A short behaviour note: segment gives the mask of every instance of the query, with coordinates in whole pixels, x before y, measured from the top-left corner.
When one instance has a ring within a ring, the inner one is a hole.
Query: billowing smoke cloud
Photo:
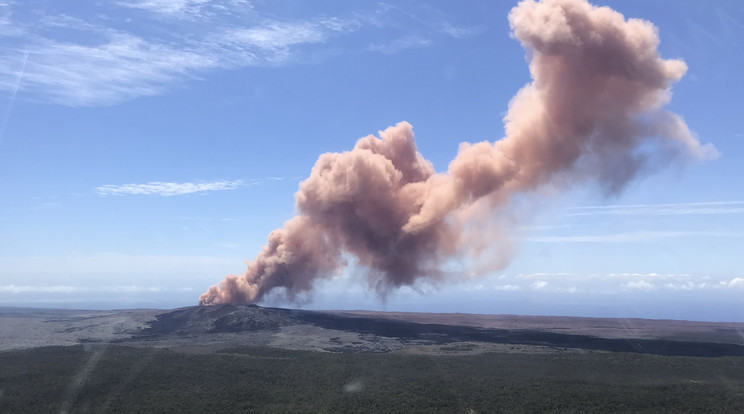
[[[308,179],[302,182],[296,197],[298,215],[269,235],[267,244],[241,276],[230,275],[199,297],[200,305],[259,302],[273,288],[283,288],[290,299],[311,289],[315,279],[331,276],[346,264],[344,257],[353,256],[366,271],[371,286],[381,292],[413,283],[420,278],[442,279],[441,266],[445,261],[468,250],[471,238],[463,235],[465,212],[478,206],[487,208],[491,215],[498,215],[515,195],[534,194],[547,185],[559,188],[592,179],[608,194],[616,193],[637,176],[663,167],[676,159],[716,157],[717,152],[710,144],[702,146],[680,117],[661,108],[670,100],[670,86],[684,75],[687,66],[680,60],[664,60],[659,57],[657,29],[647,21],[625,18],[611,9],[595,7],[583,0],[521,1],[508,16],[514,35],[527,51],[532,82],[521,89],[511,101],[505,120],[506,137],[495,142],[463,143],[446,173],[436,173],[430,163],[417,152],[410,123],[402,122],[378,134],[360,139],[350,152],[321,154]]]

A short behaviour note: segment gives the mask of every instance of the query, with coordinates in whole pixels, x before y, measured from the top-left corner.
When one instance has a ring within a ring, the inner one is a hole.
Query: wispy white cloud
[[[18,78],[18,63],[28,52],[28,59],[21,89],[41,100],[72,106],[110,105],[138,97],[158,95],[166,92],[179,82],[198,77],[209,70],[292,63],[304,45],[323,43],[339,33],[354,30],[357,26],[356,20],[324,17],[305,21],[252,20],[244,24],[195,24],[191,29],[198,33],[194,36],[181,35],[182,28],[174,27],[172,32],[159,28],[158,32],[165,35],[154,36],[149,31],[115,29],[67,15],[42,15],[37,25],[26,25],[38,33],[19,33],[8,46],[0,49],[0,89],[10,90],[14,80]],[[130,7],[135,7],[158,13],[172,15],[196,14],[204,12],[203,7],[216,7],[212,2],[182,0],[178,1],[144,1],[124,4]],[[82,42],[79,37],[49,36],[47,32],[53,29],[68,29],[82,32],[86,41]],[[221,7],[243,7],[235,2],[222,2]]]
[[[653,284],[644,280],[633,280],[635,281],[630,281],[623,284],[622,287],[626,289],[633,290],[639,290],[648,291],[656,289],[656,286]]]
[[[177,183],[171,182],[152,182],[141,184],[105,185],[97,187],[96,190],[101,196],[122,195],[149,195],[172,196],[211,191],[233,190],[242,186],[243,184],[242,180],[236,180],[232,181],[220,181],[196,183],[190,182]]]
[[[537,272],[535,273],[521,273],[514,275],[505,274],[490,282],[486,280],[482,283],[466,287],[465,291],[482,291],[525,292],[532,292],[536,294],[570,294],[593,295],[600,294],[604,295],[613,294],[627,295],[639,292],[658,292],[664,295],[678,295],[687,292],[698,291],[710,294],[729,292],[735,295],[744,290],[744,277],[738,277],[722,279],[713,277],[709,275],[698,275],[683,273],[634,272],[616,273],[595,273]]]
[[[567,209],[566,214],[570,216],[587,216],[604,215],[625,216],[648,215],[656,216],[661,215],[699,215],[722,214],[740,214],[744,213],[744,201],[738,200],[724,201],[681,203],[657,204],[613,205],[607,205],[575,207]]]
[[[685,273],[680,274],[670,273],[658,273],[654,272],[644,273],[633,272],[633,273],[626,272],[624,273],[591,274],[590,277],[605,279],[638,279],[671,280],[685,280],[689,279],[693,276]]]
[[[614,278],[656,278],[660,276],[658,273],[653,272],[649,273],[629,272],[625,272],[621,273],[594,274],[589,276],[595,277]]]
[[[72,106],[88,106],[111,105],[139,97],[163,94],[185,81],[201,77],[213,70],[314,62],[320,46],[364,28],[376,29],[374,38],[380,40],[368,48],[377,52],[396,53],[409,48],[431,45],[436,37],[466,35],[469,31],[438,19],[436,24],[445,29],[432,31],[431,24],[413,18],[400,7],[386,9],[379,18],[390,22],[382,28],[369,15],[377,13],[360,11],[341,16],[318,15],[300,20],[257,11],[245,0],[125,0],[114,3],[103,3],[98,14],[55,14],[51,12],[13,13],[14,8],[23,8],[22,3],[0,4],[0,35],[5,36],[0,52],[0,90],[12,91],[22,62],[28,53],[28,61],[20,91],[26,99]],[[369,37],[343,48],[355,52],[369,44]],[[403,19],[397,22],[393,14]],[[329,46],[336,52],[338,46]]]
[[[58,15],[42,14],[39,16],[37,22],[38,26],[47,29],[59,28],[77,31],[106,31],[107,29],[103,26],[89,22],[85,20],[63,13]]]
[[[665,288],[673,290],[682,290],[687,291],[705,289],[711,288],[713,285],[708,282],[700,282],[689,281],[682,283],[668,283],[664,284]]]
[[[744,288],[744,278],[737,277],[725,282],[726,287],[737,288]]]
[[[580,291],[576,286],[571,286],[559,285],[549,282],[545,280],[540,280],[534,282],[529,285],[529,288],[534,291],[540,292],[563,293],[567,293],[572,294],[576,293]],[[517,291],[521,291],[522,289],[519,285],[515,285],[507,284],[508,285],[496,286],[495,290]]]
[[[682,273],[631,272],[615,273],[591,273],[587,274],[560,272],[537,272],[533,273],[519,273],[514,277],[518,280],[548,280],[565,284],[567,281],[585,283],[616,284],[618,280],[625,282],[632,281],[636,282],[650,280],[659,282],[664,281],[670,283],[684,283],[697,278],[690,274]]]
[[[172,15],[173,14],[180,14],[189,11],[196,11],[201,9],[210,0],[138,0],[140,1],[120,2],[118,4],[126,7],[137,8],[154,12]]]
[[[538,272],[534,273],[521,273],[516,276],[519,279],[538,279],[551,278],[570,277],[575,275],[573,273],[557,272]]]
[[[0,36],[17,36],[23,34],[23,29],[14,25],[11,19],[12,12],[11,9],[12,3],[8,2],[0,3]]]
[[[375,43],[368,46],[368,51],[378,52],[386,54],[395,54],[407,49],[429,46],[432,44],[432,40],[418,35],[411,35],[391,41],[387,43]]]
[[[722,280],[717,283],[708,281],[700,281],[702,282],[689,281],[682,283],[668,283],[663,286],[669,289],[674,290],[693,291],[698,290],[721,289],[744,289],[744,278],[734,278],[729,280]]]
[[[155,195],[170,196],[188,194],[198,192],[228,190],[232,190],[241,187],[248,187],[285,181],[290,179],[282,177],[272,176],[261,178],[251,178],[235,180],[221,180],[210,182],[185,182],[181,183],[167,182],[151,182],[142,184],[104,185],[95,188],[99,195]],[[218,219],[224,221],[234,220],[234,218],[180,217],[171,217],[172,219],[207,220],[214,220]],[[295,180],[298,178],[293,178],[291,180]]]
[[[245,0],[135,0],[131,1],[117,2],[118,5],[131,8],[138,9],[163,15],[162,17],[183,19],[186,18],[202,18],[207,17],[217,12],[238,8],[252,9],[251,4]]]
[[[306,43],[319,43],[327,38],[322,26],[309,22],[292,22],[288,23],[274,22],[270,22],[261,26],[257,27],[233,29],[227,32],[222,40],[225,42],[235,43],[267,50],[272,50],[283,49],[294,45]]]
[[[512,284],[505,284],[503,285],[497,285],[493,287],[494,290],[501,291],[521,291],[522,287],[518,285]]]
[[[18,72],[17,77],[15,84],[11,89],[10,103],[5,110],[5,114],[0,120],[0,142],[2,142],[10,115],[14,106],[17,94],[20,87],[23,76],[25,72],[26,64],[28,60],[28,52],[25,52],[23,58],[20,68]]]
[[[203,46],[208,54],[218,50],[218,60],[227,66],[283,65],[295,62],[295,57],[303,55],[297,51],[299,47],[326,43],[329,39],[342,33],[354,31],[359,28],[359,23],[356,19],[322,18],[313,20],[301,21],[284,21],[268,20],[250,27],[231,27],[210,35]]]
[[[515,280],[535,280],[529,285],[532,290],[575,293],[580,291],[589,293],[593,292],[616,293],[618,284],[623,291],[649,291],[662,289],[674,291],[731,290],[744,290],[744,277],[736,277],[729,279],[716,279],[708,275],[696,275],[685,273],[628,272],[624,273],[597,273],[587,274],[538,272],[540,273],[517,274]]]
[[[442,25],[441,31],[446,34],[450,36],[455,38],[460,39],[475,35],[480,33],[484,31],[484,27],[462,27],[453,25],[449,23],[446,23]]]
[[[543,280],[539,281],[537,281],[532,283],[530,286],[532,290],[541,290],[545,288],[548,284],[548,282]]]
[[[712,230],[708,231],[642,231],[607,234],[585,235],[536,236],[528,237],[525,241],[547,243],[629,243],[646,242],[684,237],[744,237],[743,233],[727,230]]]
[[[10,285],[0,285],[0,293],[10,293],[14,294],[31,292],[36,293],[70,293],[79,292],[81,288],[70,286],[61,285],[51,286],[41,286],[19,285],[8,284]]]
[[[482,284],[476,284],[478,285],[469,286],[464,289],[466,290],[470,290],[481,291],[485,289],[484,285]]]
[[[175,82],[198,71],[216,66],[216,57],[193,50],[182,50],[163,44],[156,43],[125,33],[109,33],[101,44],[87,45],[51,40],[44,40],[28,46],[29,54],[23,78],[23,89],[36,93],[43,93],[43,99],[56,103],[74,106],[107,105],[142,96],[151,96],[163,93]],[[11,58],[6,54],[3,59]]]

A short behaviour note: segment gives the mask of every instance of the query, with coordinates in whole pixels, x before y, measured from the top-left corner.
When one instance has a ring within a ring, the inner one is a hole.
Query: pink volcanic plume
[[[680,117],[663,109],[670,99],[670,88],[687,70],[682,60],[663,60],[657,50],[659,41],[655,27],[645,20],[629,19],[606,7],[595,7],[583,0],[529,0],[519,3],[509,14],[511,29],[528,53],[532,82],[521,89],[511,101],[505,120],[506,137],[495,142],[463,143],[446,173],[436,173],[430,163],[417,152],[410,123],[402,122],[379,133],[379,138],[371,136],[360,139],[350,152],[321,154],[308,179],[302,182],[296,196],[298,215],[270,234],[266,245],[241,276],[230,275],[199,297],[200,305],[255,303],[274,288],[284,288],[290,300],[299,293],[311,290],[315,279],[330,276],[346,264],[341,253],[351,254],[366,269],[370,284],[380,292],[404,285],[412,285],[419,278],[441,279],[441,263],[472,248],[473,237],[464,237],[464,212],[476,205],[486,207],[491,215],[498,215],[515,195],[531,194],[548,185],[559,188],[594,179],[608,195],[620,191],[637,176],[657,170],[678,159],[715,157],[717,152],[710,144],[701,145]]]

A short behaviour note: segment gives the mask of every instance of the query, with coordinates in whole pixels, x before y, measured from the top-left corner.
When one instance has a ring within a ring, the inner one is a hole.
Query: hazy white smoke
[[[625,18],[607,7],[596,8],[583,0],[529,0],[519,3],[508,16],[513,33],[527,51],[532,82],[521,89],[512,100],[505,118],[506,136],[497,142],[463,143],[446,173],[435,173],[431,164],[416,151],[411,125],[404,121],[379,133],[379,138],[371,136],[360,139],[350,152],[321,154],[308,179],[302,182],[296,196],[298,215],[270,234],[267,244],[241,276],[230,275],[199,297],[199,304],[254,303],[275,287],[285,288],[291,300],[299,292],[311,290],[314,279],[330,276],[343,265],[342,251],[353,255],[367,269],[371,286],[382,292],[395,287],[412,284],[419,278],[441,278],[441,262],[470,248],[472,238],[463,236],[462,212],[476,204],[487,206],[491,214],[498,215],[513,196],[533,192],[547,185],[555,187],[595,179],[607,194],[619,191],[632,179],[685,157],[712,158],[718,153],[710,144],[701,145],[680,117],[661,108],[670,100],[670,86],[684,75],[687,66],[680,60],[664,60],[659,57],[657,29],[647,21]]]

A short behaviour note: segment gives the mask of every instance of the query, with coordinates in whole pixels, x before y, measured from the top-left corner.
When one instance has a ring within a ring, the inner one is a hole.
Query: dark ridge
[[[325,328],[407,339],[429,340],[441,344],[464,341],[476,341],[509,344],[534,345],[618,352],[627,352],[673,356],[719,357],[728,356],[744,356],[744,346],[725,343],[678,341],[659,339],[611,339],[585,335],[567,334],[540,331],[522,330],[514,330],[433,324],[424,324],[371,317],[344,316],[318,312],[301,311],[294,316],[307,323]]]
[[[558,333],[534,330],[483,328],[456,325],[426,324],[368,316],[355,316],[313,311],[276,308],[266,308],[253,305],[241,306],[225,305],[182,308],[159,315],[143,333],[144,337],[155,337],[159,335],[195,335],[225,332],[243,332],[267,330],[276,331],[282,326],[301,324],[309,324],[328,329],[411,340],[423,340],[438,344],[446,344],[454,342],[471,341],[520,345],[532,345],[617,352],[625,352],[674,356],[716,357],[731,356],[744,356],[744,346],[728,343],[681,341],[665,339],[612,339],[586,335]]]

